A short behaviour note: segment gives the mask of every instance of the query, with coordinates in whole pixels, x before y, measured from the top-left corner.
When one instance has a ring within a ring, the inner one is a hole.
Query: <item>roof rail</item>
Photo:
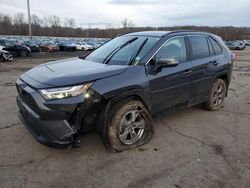
[[[164,36],[174,33],[188,32],[200,32],[202,31],[188,30],[172,30],[174,31],[170,31],[170,32],[165,34]]]
[[[115,36],[117,37],[127,34],[131,33],[135,33],[133,32],[125,32],[121,33]]]

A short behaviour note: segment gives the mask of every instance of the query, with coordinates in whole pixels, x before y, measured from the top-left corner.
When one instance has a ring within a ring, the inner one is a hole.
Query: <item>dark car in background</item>
[[[13,57],[11,53],[7,51],[3,50],[0,50],[0,62],[9,61],[13,60]]]
[[[67,42],[59,42],[58,44],[60,52],[61,51],[65,51],[72,52],[76,51],[76,46],[74,44]]]
[[[88,55],[85,59],[73,58],[39,65],[20,76],[16,83],[18,93],[17,102],[19,109],[19,117],[30,132],[40,143],[55,147],[67,146],[72,144],[76,146],[80,143],[79,133],[92,130],[96,130],[100,135],[106,147],[113,151],[121,151],[139,146],[148,142],[153,134],[153,120],[151,115],[165,109],[179,109],[192,106],[200,103],[207,109],[213,111],[218,110],[222,107],[224,100],[227,95],[231,77],[234,56],[225,45],[220,37],[209,33],[188,31],[148,31],[146,32],[129,33],[117,37],[106,43]]]
[[[40,52],[41,50],[41,49],[37,43],[33,41],[23,41],[23,44],[29,47],[32,53],[33,52]]]
[[[18,44],[15,42],[17,41],[5,39],[0,39],[0,47],[3,48],[1,49],[9,52],[14,56],[18,56],[25,57],[29,56],[30,52],[31,52],[30,48],[24,45]]]

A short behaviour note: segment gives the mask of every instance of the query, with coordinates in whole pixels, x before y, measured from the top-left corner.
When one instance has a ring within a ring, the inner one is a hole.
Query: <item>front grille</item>
[[[39,108],[36,103],[32,96],[27,92],[19,86],[17,84],[17,89],[19,96],[26,105],[30,108],[36,113],[39,114],[40,112]]]

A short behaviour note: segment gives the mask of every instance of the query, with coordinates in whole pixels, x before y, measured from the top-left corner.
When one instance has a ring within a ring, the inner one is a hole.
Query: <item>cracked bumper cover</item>
[[[73,136],[72,136],[75,132],[70,126],[68,122],[65,120],[41,120],[39,115],[38,115],[33,111],[18,97],[17,98],[17,102],[19,109],[18,116],[19,118],[27,129],[38,142],[47,146],[59,148],[69,145],[74,141]]]
[[[46,101],[37,90],[30,86],[20,79],[18,79],[16,83],[18,94],[16,100],[19,110],[18,115],[20,119],[25,126],[37,141],[42,144],[52,147],[58,148],[62,148],[66,146],[74,143],[76,138],[82,130],[83,131],[95,130],[96,120],[97,122],[96,114],[99,108],[102,103],[102,96],[90,88],[88,92],[90,97],[86,98],[82,95],[74,97],[50,101]]]
[[[20,119],[25,126],[37,141],[42,144],[52,147],[61,147],[72,144],[75,140],[74,141],[74,137],[78,130],[75,123],[70,122],[70,119],[73,118],[76,110],[79,105],[84,103],[84,97],[80,96],[52,101],[47,101],[42,97],[38,91],[31,87],[21,80],[19,79],[16,83],[18,94],[16,100],[19,110],[18,115]]]

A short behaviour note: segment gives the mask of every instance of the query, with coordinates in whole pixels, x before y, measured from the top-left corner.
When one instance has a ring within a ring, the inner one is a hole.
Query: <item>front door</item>
[[[187,41],[185,36],[178,37],[174,37],[166,41],[164,45],[160,48],[156,54],[149,62],[147,66],[147,72],[148,70],[150,88],[151,92],[152,102],[152,111],[154,112],[179,104],[183,104],[187,103],[190,98],[191,92],[191,81],[190,77],[191,73],[191,62],[188,57],[187,45]],[[171,67],[164,67],[157,71],[155,71],[155,67],[157,67],[157,60],[166,58],[174,58],[179,62],[177,66]]]

